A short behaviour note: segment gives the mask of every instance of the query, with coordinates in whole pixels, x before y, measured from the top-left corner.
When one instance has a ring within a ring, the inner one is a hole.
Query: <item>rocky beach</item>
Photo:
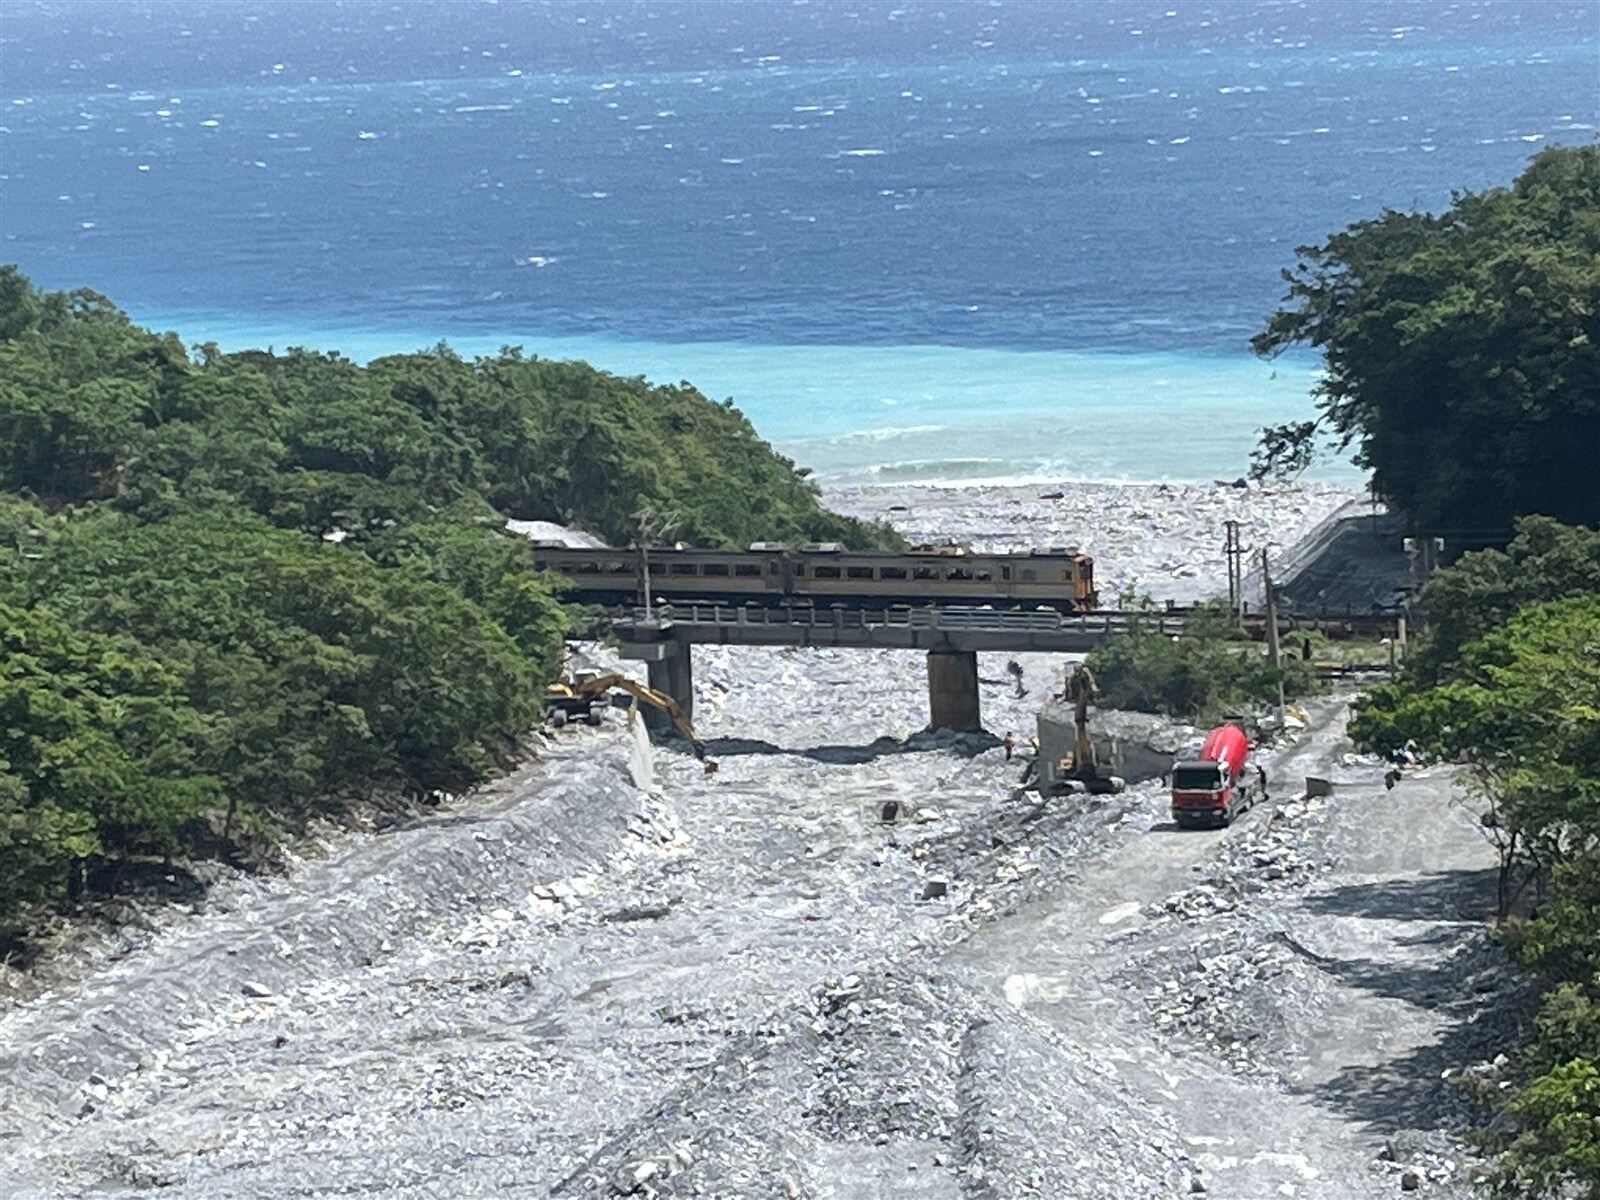
[[[1155,483],[1134,484],[1069,482],[1022,485],[947,486],[913,485],[829,489],[823,494],[828,507],[862,519],[887,521],[914,543],[953,539],[987,551],[1025,551],[1031,548],[1073,546],[1094,556],[1102,606],[1111,606],[1124,591],[1147,595],[1156,600],[1189,603],[1226,592],[1225,521],[1238,520],[1242,546],[1289,548],[1336,511],[1365,498],[1362,492],[1330,484],[1247,485],[1241,480],[1207,484]]]
[[[1473,1165],[1456,1142],[1467,1100],[1440,1073],[1474,1062],[1517,1015],[1518,991],[1482,933],[1494,859],[1444,771],[1416,772],[1390,793],[1381,764],[1348,751],[1343,697],[1318,701],[1296,738],[1263,751],[1279,789],[1227,831],[1176,832],[1158,782],[1105,798],[1025,794],[994,736],[926,733],[926,681],[920,653],[699,647],[695,653],[697,729],[721,767],[714,776],[670,745],[642,754],[625,720],[538,736],[523,768],[439,811],[365,833],[327,831],[279,877],[223,876],[202,896],[86,944],[53,967],[52,985],[0,1014],[0,1190],[17,1197],[247,1195],[817,1197],[1268,1197],[1467,1196]],[[1222,589],[1221,521],[1239,519],[1246,544],[1291,543],[1352,497],[1333,488],[1063,484],[1058,487],[859,489],[827,495],[842,512],[889,520],[914,540],[951,537],[990,549],[1073,543],[1096,556],[1102,595],[1132,587],[1160,599],[1190,600]],[[1023,696],[995,654],[979,660],[985,726],[1026,735],[1065,662],[1023,655]],[[1298,798],[1306,774],[1333,781],[1333,798]],[[881,823],[889,799],[905,819]]]

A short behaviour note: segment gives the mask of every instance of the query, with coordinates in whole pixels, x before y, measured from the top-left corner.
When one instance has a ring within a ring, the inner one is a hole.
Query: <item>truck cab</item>
[[[1238,804],[1234,782],[1226,776],[1221,764],[1214,761],[1175,762],[1172,772],[1171,806],[1174,819],[1179,825],[1206,823],[1226,826],[1243,806]]]

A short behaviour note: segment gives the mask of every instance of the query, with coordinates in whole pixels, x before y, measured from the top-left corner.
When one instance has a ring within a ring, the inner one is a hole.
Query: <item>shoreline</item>
[[[968,477],[985,486],[1092,474],[1111,482],[1233,478],[1245,469],[1260,427],[1314,414],[1312,392],[1323,368],[1319,356],[1296,352],[1267,363],[1240,345],[1158,349],[1114,345],[1072,348],[983,345],[781,343],[746,341],[663,341],[588,334],[551,334],[530,330],[515,334],[450,331],[443,341],[468,360],[515,345],[541,360],[582,362],[621,378],[642,378],[661,386],[683,380],[714,402],[731,400],[761,438],[827,486],[961,483]],[[429,353],[441,342],[391,329],[365,329],[308,319],[274,326],[225,314],[173,311],[134,319],[151,328],[173,326],[188,344],[216,341],[226,353],[253,347],[303,346],[337,352],[357,363],[392,354]],[[1311,477],[1359,487],[1361,474],[1341,459],[1315,464]]]

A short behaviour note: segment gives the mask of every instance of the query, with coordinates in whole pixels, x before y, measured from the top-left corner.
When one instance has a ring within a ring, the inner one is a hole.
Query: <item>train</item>
[[[1097,608],[1092,558],[1072,547],[1004,554],[978,552],[958,545],[924,546],[901,552],[848,550],[836,543],[813,543],[795,547],[758,541],[742,552],[679,546],[650,547],[648,553],[651,594],[658,601],[689,601],[776,606],[803,604],[877,608],[936,605],[989,606],[1000,608],[1047,608],[1072,614]],[[534,541],[534,565],[566,577],[573,585],[569,595],[579,601],[615,605],[639,603],[642,595],[641,558],[638,549],[574,548],[558,543]]]

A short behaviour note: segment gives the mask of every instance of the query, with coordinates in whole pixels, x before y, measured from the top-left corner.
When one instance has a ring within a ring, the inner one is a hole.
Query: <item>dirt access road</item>
[[[549,756],[449,813],[380,835],[342,839],[283,879],[226,881],[203,905],[101,949],[73,980],[0,1015],[0,1192],[8,1196],[381,1196],[1054,1197],[1136,1200],[1165,1195],[1356,1197],[1397,1194],[1406,1167],[1428,1195],[1462,1190],[1440,1129],[1460,1114],[1439,1073],[1500,1032],[1511,989],[1479,929],[1492,860],[1444,777],[1413,777],[1386,793],[1376,765],[1337,766],[1342,713],[1331,705],[1274,776],[1333,775],[1339,790],[1329,803],[1264,806],[1221,833],[1172,831],[1155,786],[1106,801],[1016,799],[998,749],[838,745],[791,714],[824,704],[829,685],[786,680],[763,741],[721,740],[722,772],[708,780],[689,757],[659,752],[654,795],[630,783],[624,730],[569,730]],[[876,819],[888,799],[921,817],[889,828]]]
[[[1333,799],[1264,804],[1224,833],[1196,834],[1160,821],[1127,830],[1068,887],[976,932],[949,959],[951,973],[1016,1005],[1063,1037],[1100,1049],[1131,1096],[1173,1127],[1192,1156],[1197,1186],[1226,1197],[1352,1197],[1394,1195],[1408,1172],[1431,1194],[1464,1194],[1469,1168],[1438,1130],[1461,1121],[1465,1098],[1440,1076],[1495,1050],[1517,1018],[1517,986],[1480,926],[1493,904],[1494,855],[1445,771],[1415,771],[1389,791],[1376,764],[1340,765],[1343,707],[1327,704],[1306,736],[1273,765],[1280,799],[1311,773],[1337,781]]]

